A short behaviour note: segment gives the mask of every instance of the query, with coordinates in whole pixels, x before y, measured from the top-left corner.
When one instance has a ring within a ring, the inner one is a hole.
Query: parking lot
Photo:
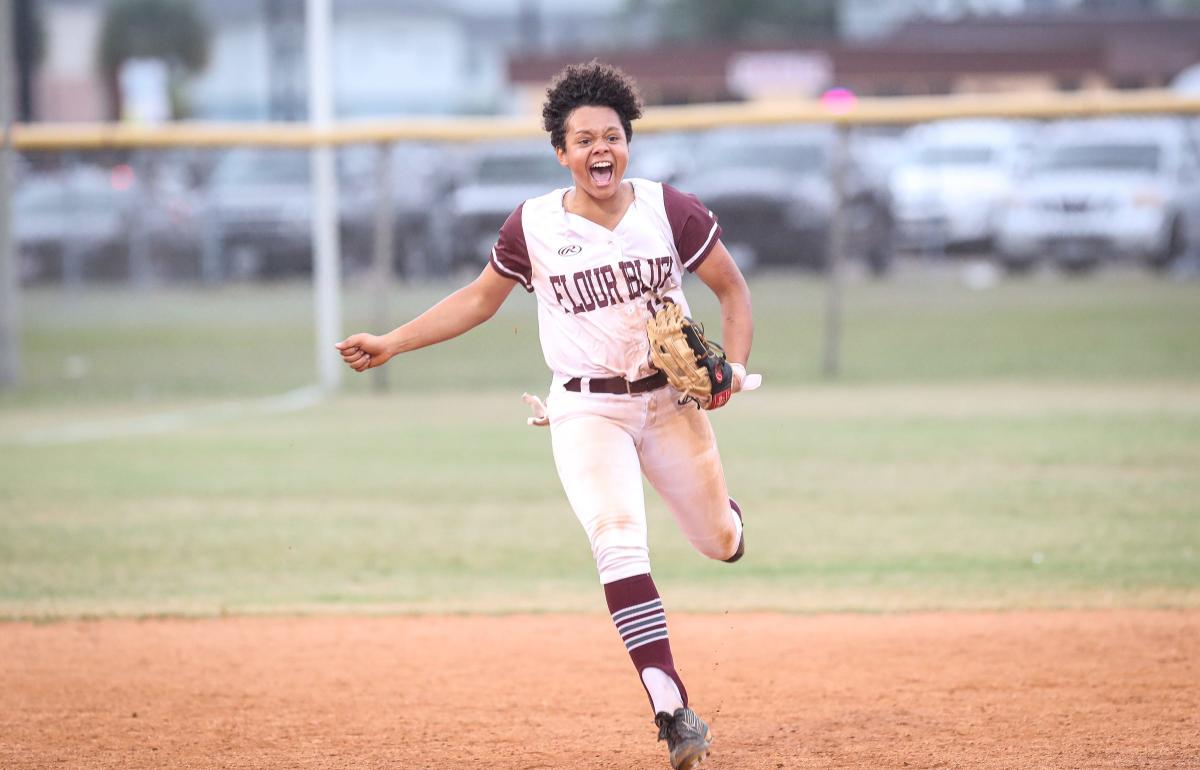
[[[835,227],[844,227],[841,258],[878,278],[904,262],[929,268],[948,262],[986,282],[985,261],[1009,276],[1051,270],[1074,276],[1126,265],[1175,276],[1191,274],[1200,244],[1200,154],[1196,119],[1132,117],[1069,121],[959,120],[851,130],[842,167],[835,130],[827,125],[726,128],[704,132],[634,135],[630,175],[644,174],[699,196],[722,220],[725,242],[746,273],[762,268],[821,272],[829,265]],[[14,235],[24,283],[77,285],[86,281],[152,283],[269,280],[308,275],[312,270],[310,160],[303,149],[238,149],[37,153],[18,163],[13,206]],[[455,145],[432,143],[346,146],[337,150],[338,220],[344,274],[369,271],[376,260],[376,240],[388,230],[387,263],[399,278],[425,280],[482,268],[503,219],[524,199],[571,182],[544,139]]]

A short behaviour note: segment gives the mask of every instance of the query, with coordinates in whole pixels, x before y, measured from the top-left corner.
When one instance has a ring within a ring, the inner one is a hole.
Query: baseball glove
[[[671,386],[683,394],[680,403],[694,402],[698,408],[715,409],[725,404],[732,394],[733,374],[722,346],[706,338],[702,325],[683,315],[681,308],[673,302],[667,302],[647,323],[651,362],[665,374]]]

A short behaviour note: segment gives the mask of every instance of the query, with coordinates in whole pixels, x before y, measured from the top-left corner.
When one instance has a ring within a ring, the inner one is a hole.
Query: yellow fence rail
[[[848,128],[872,125],[905,125],[942,119],[971,118],[1051,119],[1130,115],[1200,115],[1200,98],[1157,90],[876,98],[716,104],[650,108],[638,125],[638,133],[702,130],[726,126],[801,124],[823,124],[839,126],[839,156],[845,156]],[[230,123],[178,122],[155,126],[124,124],[22,124],[13,126],[8,136],[14,149],[32,151],[245,146],[292,148],[329,147],[372,143],[384,148],[394,142],[417,141],[463,142],[545,136],[536,115],[514,117],[406,118],[371,121],[346,121],[318,130],[305,123]],[[842,269],[845,205],[838,205],[833,223],[822,369],[830,377],[839,371]],[[379,274],[384,276],[390,249],[387,239],[378,237],[375,251]],[[844,200],[843,164],[839,161],[834,172],[839,201]],[[388,222],[388,195],[379,195],[378,222]],[[386,278],[377,282],[381,293],[386,291]],[[387,228],[377,223],[377,232]]]
[[[636,127],[640,133],[708,129],[722,126],[810,123],[843,125],[901,125],[941,119],[983,117],[1047,119],[1117,115],[1200,114],[1200,97],[1185,97],[1170,91],[1138,91],[864,98],[833,106],[816,101],[756,102],[649,108]],[[326,130],[315,130],[303,123],[232,123],[178,122],[155,126],[107,123],[51,124],[19,124],[12,127],[12,144],[18,151],[166,147],[208,147],[242,145],[291,148],[405,141],[471,141],[543,136],[539,120],[534,116],[515,117],[409,118],[372,121],[346,121]]]

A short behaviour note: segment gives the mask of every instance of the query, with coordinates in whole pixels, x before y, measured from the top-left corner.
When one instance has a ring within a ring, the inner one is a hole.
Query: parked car
[[[553,151],[546,141],[507,143],[486,145],[469,150],[461,183],[450,197],[449,241],[452,266],[457,267],[477,267],[485,263],[505,220],[522,201],[560,187],[572,185],[569,171],[558,163]]]
[[[393,221],[393,267],[397,274],[409,276],[441,275],[448,269],[449,197],[454,187],[456,169],[447,150],[434,144],[400,143],[390,147],[390,188],[384,193],[389,195]],[[342,257],[351,269],[367,267],[373,261],[378,193],[378,169],[379,149],[374,146],[360,145],[339,150],[339,159],[343,183],[339,190],[339,204],[341,209]]]
[[[174,278],[198,262],[198,241],[194,201],[185,190],[171,185],[168,180],[155,180],[150,174],[141,179],[130,165],[120,164],[113,167],[82,166],[48,172],[27,172],[17,185],[13,197],[13,236],[23,280],[30,282],[61,281],[72,284],[95,279],[109,280]]]
[[[1191,65],[1178,73],[1172,80],[1170,86],[1172,91],[1183,96],[1200,95],[1200,62]]]
[[[996,220],[1001,206],[1014,189],[1014,181],[1027,161],[1035,130],[1032,124],[1021,121],[987,120],[950,120],[914,126],[907,134],[905,159],[891,172],[890,187],[899,241],[903,249],[924,252],[942,252],[961,249],[990,249],[994,241]]]
[[[720,218],[724,242],[744,270],[762,264],[786,265],[821,270],[828,264],[830,233],[838,200],[830,171],[836,134],[831,127],[721,129],[711,133],[695,148],[695,170],[681,177],[675,186],[698,197]],[[863,258],[874,273],[884,272],[890,264],[893,251],[893,227],[887,191],[869,183],[869,177],[855,166],[852,152],[846,176],[848,256]]]
[[[1200,243],[1200,153],[1183,120],[1135,118],[1064,122],[1049,129],[1040,142],[1029,173],[1011,197],[999,229],[998,257],[1009,271],[1025,270],[1046,259],[1069,271],[1085,271],[1106,261],[1134,259],[1161,270],[1183,255],[1190,244]]]
[[[696,157],[693,151],[696,141],[696,134],[681,132],[643,133],[636,131],[629,145],[630,155],[629,166],[624,176],[628,178],[636,177],[673,184],[681,177],[694,168]]]
[[[14,185],[31,172],[31,165],[26,158],[20,153],[13,152],[10,156],[11,160],[9,168],[9,184]]]
[[[312,193],[310,186],[310,155],[306,150],[237,148],[227,152],[218,160],[207,181],[204,217],[207,234],[206,272],[209,279],[229,277],[273,277],[309,272],[311,268]]]
[[[877,194],[887,199],[890,207],[890,180],[892,172],[905,159],[906,149],[903,130],[895,127],[883,126],[865,126],[855,128],[850,135],[850,149],[853,168],[861,178],[861,184],[865,187],[873,188]]]

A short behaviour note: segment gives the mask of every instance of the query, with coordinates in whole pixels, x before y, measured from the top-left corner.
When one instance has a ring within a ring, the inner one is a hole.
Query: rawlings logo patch
[[[582,251],[581,246],[573,244],[567,246],[561,247],[557,252],[559,256],[570,256],[578,254]]]

